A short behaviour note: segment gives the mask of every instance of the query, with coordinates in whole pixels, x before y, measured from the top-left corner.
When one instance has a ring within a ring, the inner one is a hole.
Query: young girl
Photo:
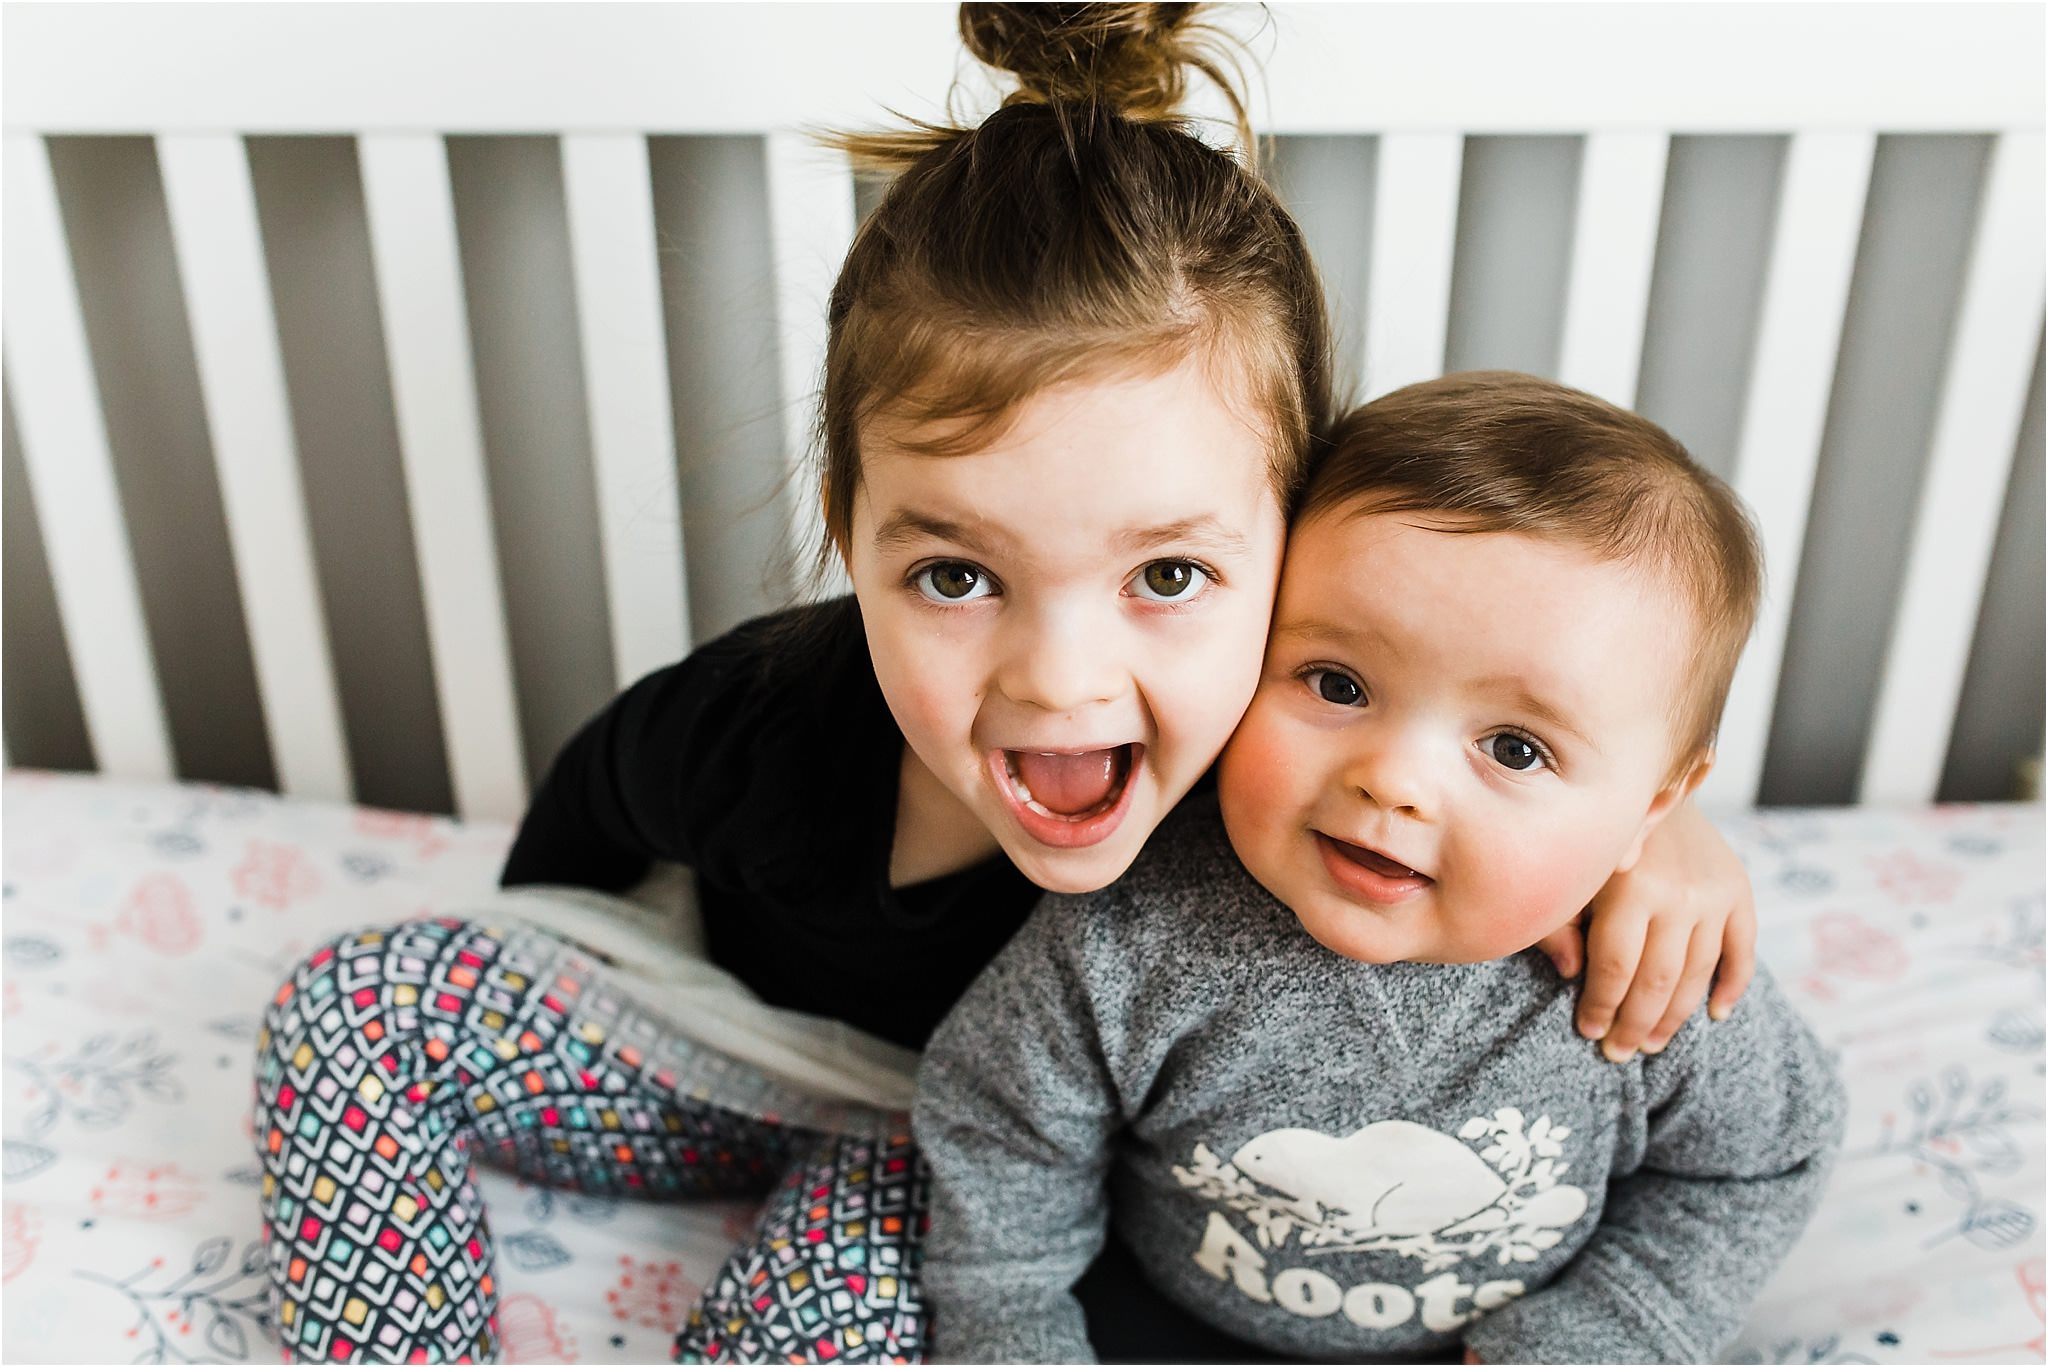
[[[614,936],[609,968],[585,928],[629,914],[564,893],[528,897],[521,929],[447,917],[344,937],[311,955],[277,992],[260,1045],[257,1130],[278,1321],[287,1352],[311,1360],[461,1360],[495,1353],[492,1253],[468,1165],[471,1140],[531,1179],[613,1194],[772,1193],[756,1241],[733,1257],[684,1328],[677,1354],[699,1360],[916,1359],[923,1335],[914,1277],[925,1190],[889,1078],[1020,923],[1042,889],[1081,892],[1109,884],[1208,769],[1255,689],[1290,505],[1331,402],[1322,291],[1296,226],[1259,177],[1169,120],[1192,69],[1228,85],[1189,5],[963,5],[961,30],[974,55],[1017,76],[1020,90],[982,125],[843,139],[855,157],[898,174],[851,250],[832,297],[822,428],[826,525],[855,595],[748,624],[630,688],[572,740],[540,785],[502,881],[622,891],[662,860],[691,867],[707,957],[755,998],[719,998],[696,960],[673,997],[648,984],[647,955]],[[1620,1055],[1661,1044],[1698,1002],[1725,949],[1715,1004],[1725,1010],[1746,984],[1752,923],[1741,868],[1710,827],[1688,812],[1595,905],[1584,1026]],[[730,1012],[812,1017],[814,1048],[726,1048]],[[811,1066],[822,1056],[882,1078],[873,1087],[827,1081]],[[1551,947],[1568,973],[1582,956],[1570,931]]]

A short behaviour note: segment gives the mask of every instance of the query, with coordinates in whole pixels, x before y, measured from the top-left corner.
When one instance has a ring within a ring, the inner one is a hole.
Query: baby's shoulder
[[[1084,954],[1143,959],[1161,973],[1177,964],[1202,972],[1219,956],[1238,957],[1248,943],[1285,935],[1296,928],[1291,914],[1251,877],[1231,848],[1213,792],[1189,797],[1163,821],[1126,873],[1109,886],[1090,893],[1046,896],[1035,917],[1041,933]]]

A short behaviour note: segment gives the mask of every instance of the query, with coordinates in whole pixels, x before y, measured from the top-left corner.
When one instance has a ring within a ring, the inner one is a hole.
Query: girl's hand
[[[1754,971],[1755,909],[1746,870],[1719,833],[1687,799],[1653,831],[1635,867],[1615,875],[1594,899],[1584,948],[1577,925],[1568,925],[1538,943],[1565,976],[1575,976],[1589,957],[1590,967],[1576,1017],[1582,1035],[1599,1040],[1608,1059],[1624,1063],[1638,1051],[1660,1051],[1703,999],[1712,980],[1711,1019],[1725,1019],[1748,986]]]
[[[1466,1348],[1463,1361],[1467,1364],[1479,1364],[1483,1361],[1472,1349]]]

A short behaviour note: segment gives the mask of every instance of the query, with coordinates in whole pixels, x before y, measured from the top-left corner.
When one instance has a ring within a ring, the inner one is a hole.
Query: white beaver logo
[[[1571,1132],[1542,1116],[1526,1128],[1521,1111],[1504,1108],[1464,1124],[1457,1139],[1422,1125],[1400,1120],[1377,1121],[1342,1139],[1299,1127],[1268,1132],[1244,1144],[1226,1164],[1198,1143],[1189,1167],[1172,1170],[1181,1184],[1250,1217],[1261,1247],[1284,1248],[1297,1233],[1304,1253],[1384,1251],[1415,1258],[1430,1272],[1494,1250],[1501,1264],[1530,1261],[1562,1240],[1562,1231],[1584,1215],[1589,1205],[1584,1191],[1558,1182],[1566,1168],[1561,1143]],[[1477,1152],[1461,1140],[1486,1142]]]

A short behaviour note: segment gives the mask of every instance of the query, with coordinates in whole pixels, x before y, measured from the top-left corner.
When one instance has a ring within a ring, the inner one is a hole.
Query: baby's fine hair
[[[1047,386],[1086,376],[1158,372],[1190,358],[1208,367],[1226,401],[1243,401],[1269,433],[1272,483],[1283,507],[1291,503],[1330,405],[1330,338],[1321,286],[1298,227],[1253,165],[1254,150],[1226,41],[1201,21],[1196,4],[962,4],[958,22],[969,52],[1019,80],[1003,107],[975,128],[924,124],[893,132],[835,135],[858,166],[894,174],[894,181],[858,233],[831,296],[820,440],[826,531],[837,545],[847,544],[861,473],[861,433],[877,418],[889,419],[891,440],[923,454],[973,451],[996,437],[1018,404]],[[1236,113],[1244,160],[1205,144],[1173,115],[1192,72],[1219,85]]]
[[[1668,582],[1689,609],[1696,627],[1691,666],[1674,709],[1675,777],[1712,746],[1736,663],[1754,623],[1763,577],[1761,552],[1752,522],[1735,493],[1657,424],[1579,390],[1516,371],[1473,371],[1407,386],[1351,411],[1334,428],[1328,454],[1311,475],[1297,516],[1302,520],[1333,512],[1418,514],[1445,531],[1516,532],[1584,547],[1604,559],[1638,566]]]

